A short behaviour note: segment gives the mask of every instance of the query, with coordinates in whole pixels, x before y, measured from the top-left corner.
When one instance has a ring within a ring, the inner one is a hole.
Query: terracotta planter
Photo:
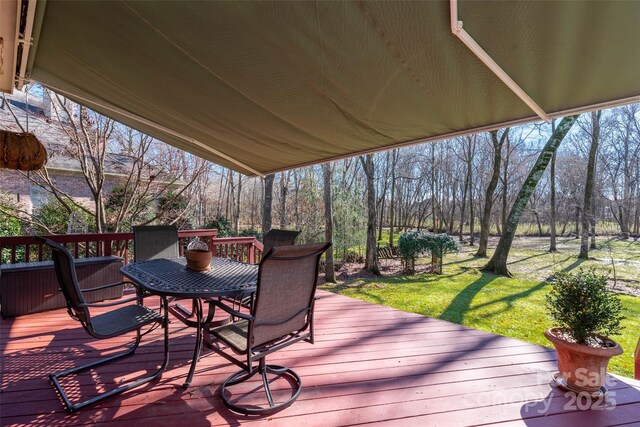
[[[569,342],[561,337],[562,328],[549,328],[544,334],[547,339],[553,343],[558,355],[558,366],[560,378],[556,380],[558,384],[570,390],[592,394],[606,392],[605,384],[606,380],[607,365],[611,357],[622,354],[623,350],[616,342],[606,337],[598,336],[607,342],[611,343],[611,347],[595,347]]]
[[[211,269],[210,264],[212,257],[211,251],[207,250],[187,250],[185,253],[185,257],[187,261],[186,267],[192,270],[197,271],[206,271]]]

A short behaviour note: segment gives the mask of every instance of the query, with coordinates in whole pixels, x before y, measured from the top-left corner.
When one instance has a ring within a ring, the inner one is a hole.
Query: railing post
[[[255,246],[252,241],[249,246],[248,255],[248,261],[250,264],[254,264],[255,262]]]

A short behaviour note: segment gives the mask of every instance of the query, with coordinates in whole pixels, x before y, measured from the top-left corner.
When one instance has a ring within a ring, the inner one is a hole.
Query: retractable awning
[[[384,2],[216,1],[37,1],[33,26],[33,39],[25,75],[76,101],[178,147],[248,175],[263,174],[377,150],[539,119],[537,115],[452,33],[449,1]],[[640,100],[640,2],[516,1],[460,2],[457,17],[464,22],[464,29],[546,114],[553,116]]]

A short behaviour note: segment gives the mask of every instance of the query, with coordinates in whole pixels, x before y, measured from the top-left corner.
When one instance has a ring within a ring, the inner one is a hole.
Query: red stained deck
[[[640,423],[640,391],[622,381],[612,381],[609,406],[600,403],[599,409],[579,410],[572,399],[548,383],[555,366],[555,352],[546,348],[433,319],[322,292],[316,308],[316,344],[299,343],[269,357],[269,362],[290,366],[302,377],[303,393],[292,406],[273,416],[251,420],[224,409],[218,396],[220,383],[238,368],[216,355],[206,352],[199,363],[192,387],[185,391],[181,386],[188,369],[194,342],[192,331],[175,321],[171,324],[170,363],[160,380],[67,416],[46,374],[85,362],[116,347],[124,340],[99,341],[91,339],[61,310],[3,320],[0,327],[1,368],[0,421],[2,425],[28,425],[49,426],[87,424],[171,426],[185,425],[191,427],[214,425],[261,424],[273,426],[324,426],[378,423],[385,425],[440,426],[495,424],[503,426],[608,426]],[[96,383],[109,387],[132,373],[155,368],[161,359],[161,335],[158,331],[145,338],[137,354],[128,359],[85,374],[67,386],[91,393],[96,391]]]

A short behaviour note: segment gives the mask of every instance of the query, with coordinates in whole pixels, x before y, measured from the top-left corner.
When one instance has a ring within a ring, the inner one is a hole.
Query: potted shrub
[[[563,388],[577,392],[585,392],[591,395],[606,393],[605,383],[607,366],[611,357],[622,354],[622,347],[607,336],[617,334],[621,331],[622,306],[618,296],[607,288],[607,276],[598,274],[592,269],[581,269],[574,273],[559,272],[550,282],[551,290],[547,297],[547,307],[551,316],[558,326],[545,330],[545,336],[553,343],[558,355],[558,372],[554,376],[556,383]]]

